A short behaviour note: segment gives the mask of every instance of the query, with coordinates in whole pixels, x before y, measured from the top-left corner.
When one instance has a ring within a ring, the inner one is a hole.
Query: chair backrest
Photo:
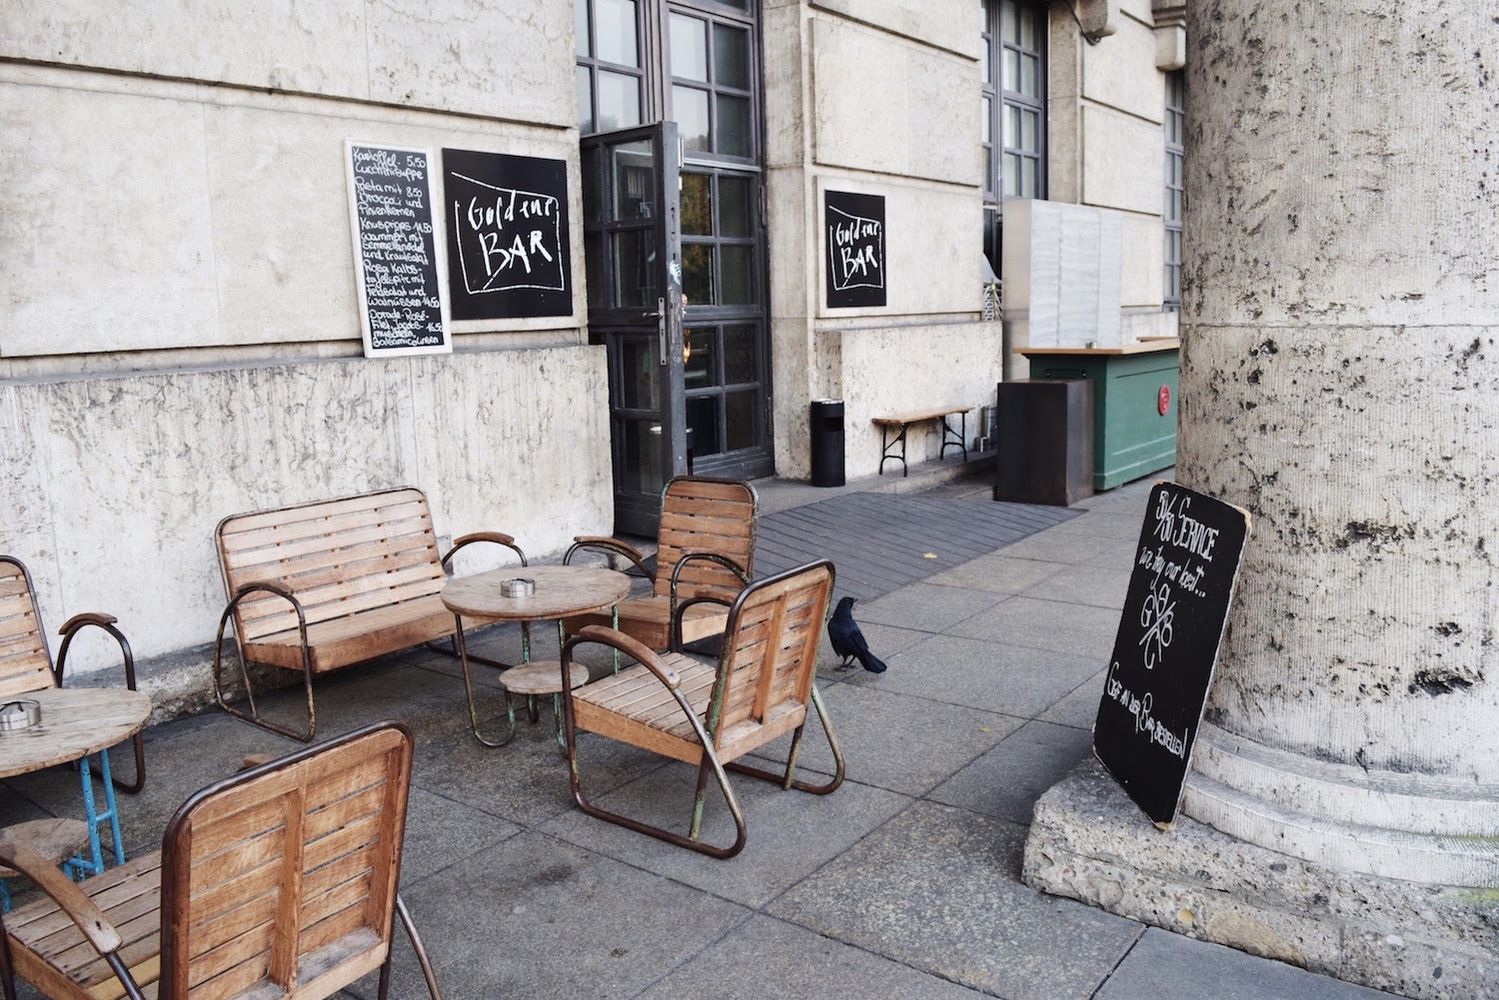
[[[160,997],[175,1000],[217,1000],[224,997],[293,995],[306,1000],[330,996],[382,964],[389,949],[408,795],[413,740],[404,726],[383,722],[244,772],[201,791],[182,806],[168,825],[163,841]]]
[[[815,672],[819,642],[835,576],[832,562],[822,560],[758,581],[743,590],[730,613],[719,669],[718,711],[715,718],[710,707],[710,722],[716,746],[729,744],[754,727],[769,724],[795,711],[804,714]]]
[[[0,698],[6,698],[54,686],[52,663],[29,573],[21,561],[9,556],[0,556]]]
[[[308,624],[438,593],[445,582],[428,503],[422,491],[408,487],[272,510],[234,515],[222,520],[215,531],[227,595],[250,582],[275,582],[290,588],[302,603]],[[297,617],[285,600],[266,592],[250,596],[236,608],[235,627],[241,642],[296,628]]]
[[[654,593],[659,596],[669,595],[672,570],[683,555],[690,551],[706,551],[727,557],[743,568],[747,576],[752,575],[758,501],[755,490],[748,483],[680,476],[670,481],[663,492]],[[706,596],[733,601],[744,585],[728,568],[706,560],[689,563],[679,578],[678,596],[684,598]]]

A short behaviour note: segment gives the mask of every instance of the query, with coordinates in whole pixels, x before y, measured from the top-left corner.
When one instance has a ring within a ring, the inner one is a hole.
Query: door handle
[[[659,365],[664,366],[668,365],[667,356],[667,338],[668,318],[666,301],[664,297],[658,297],[657,312],[656,312],[658,332],[658,353]]]

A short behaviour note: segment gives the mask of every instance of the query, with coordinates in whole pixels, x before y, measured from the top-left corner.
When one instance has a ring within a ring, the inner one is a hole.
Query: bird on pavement
[[[829,636],[834,653],[842,657],[841,670],[852,666],[851,661],[855,659],[867,670],[874,673],[883,673],[888,666],[871,652],[859,626],[852,617],[852,607],[855,602],[854,597],[842,597],[827,625]]]

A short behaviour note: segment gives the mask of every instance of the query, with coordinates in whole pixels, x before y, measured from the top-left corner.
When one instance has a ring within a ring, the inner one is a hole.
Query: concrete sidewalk
[[[890,664],[884,675],[839,671],[825,648],[820,683],[848,760],[848,781],[823,799],[744,779],[735,782],[749,826],[748,846],[736,860],[716,862],[586,817],[571,802],[548,711],[502,750],[483,749],[468,735],[457,663],[426,651],[404,654],[319,682],[319,732],[329,735],[387,716],[406,720],[418,738],[402,891],[427,940],[448,1000],[524,997],[750,997],[1265,998],[1353,998],[1383,995],[1160,930],[1029,889],[1018,881],[1021,854],[1034,800],[1089,752],[1091,726],[1149,482],[1084,502],[1079,516],[856,606],[872,648]],[[131,852],[155,848],[169,815],[190,792],[234,770],[245,753],[293,749],[294,744],[212,712],[155,728],[146,734],[151,781],[145,794],[119,800]],[[581,739],[583,779],[600,805],[685,828],[694,770],[586,735]],[[56,771],[3,783],[0,824],[78,811],[76,776]],[[938,486],[923,497],[987,505],[988,488],[969,481]],[[393,997],[425,997],[414,961],[402,945]],[[518,657],[516,632],[494,629],[473,645],[484,653]],[[825,772],[831,763],[813,721],[801,757],[806,767]],[[710,794],[706,837],[731,840],[727,811]],[[497,690],[490,674],[481,678],[487,705],[498,710]],[[268,711],[294,715],[295,700],[281,693]],[[374,997],[373,979],[351,993]]]

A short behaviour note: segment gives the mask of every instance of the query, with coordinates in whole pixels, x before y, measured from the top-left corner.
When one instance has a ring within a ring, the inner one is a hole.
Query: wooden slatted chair
[[[674,644],[690,643],[723,633],[727,620],[727,609],[752,576],[758,508],[758,495],[748,483],[693,477],[677,477],[664,487],[652,595],[623,601],[618,606],[618,629],[654,650],[666,650]],[[627,543],[610,537],[579,536],[563,558],[569,564],[577,552],[590,549],[623,556],[650,578],[641,552]],[[572,633],[588,625],[611,625],[611,616],[603,613],[565,619],[565,628]],[[673,622],[681,634],[672,636]]]
[[[67,620],[59,631],[62,641],[55,664],[52,659],[29,571],[18,558],[0,554],[0,702],[33,691],[63,686],[67,653],[75,636],[86,627],[99,627],[116,640],[122,654],[126,685],[129,690],[137,690],[133,656],[128,640],[117,627],[117,618],[107,614],[88,612],[76,615]],[[110,778],[115,786],[129,793],[141,792],[146,780],[143,736],[138,733],[132,739],[135,762],[134,781],[124,781],[114,774]]]
[[[725,768],[813,794],[830,794],[843,782],[844,763],[834,730],[814,683],[818,646],[834,578],[833,564],[823,560],[757,582],[742,590],[729,611],[727,636],[716,666],[676,651],[658,654],[622,632],[590,625],[564,644],[561,669],[566,677],[574,647],[589,642],[609,646],[636,660],[636,665],[563,695],[565,736],[573,798],[587,814],[720,859],[737,855],[746,841],[745,820],[725,774]],[[699,767],[688,835],[683,835],[596,807],[581,792],[575,735],[580,728]],[[809,703],[815,708],[835,759],[835,775],[819,786],[796,780],[794,774]],[[706,783],[710,774],[716,778],[736,824],[737,838],[728,848],[705,844],[699,840]],[[737,759],[789,732],[793,735],[785,771],[779,774],[740,764]]]
[[[232,715],[295,739],[310,741],[317,731],[312,676],[453,635],[456,619],[440,602],[446,566],[457,551],[478,541],[509,547],[525,564],[525,557],[511,536],[494,531],[461,536],[441,559],[427,499],[420,490],[408,487],[231,516],[218,523],[216,539],[228,603],[219,622],[213,670],[214,693],[219,706]],[[303,732],[261,718],[245,664],[252,662],[302,672],[306,697],[308,722]],[[226,699],[221,678],[223,631],[232,618],[249,712],[234,708]],[[471,655],[472,659],[495,666],[506,665]]]
[[[198,792],[181,807],[166,828],[162,849],[75,885],[25,847],[0,839],[0,861],[34,877],[47,896],[4,917],[0,958],[7,999],[14,999],[17,974],[53,1000],[258,1000],[326,998],[379,968],[379,998],[389,994],[394,917],[402,917],[434,1000],[440,996],[423,945],[397,894],[413,742],[404,726],[383,722],[253,768]]]

